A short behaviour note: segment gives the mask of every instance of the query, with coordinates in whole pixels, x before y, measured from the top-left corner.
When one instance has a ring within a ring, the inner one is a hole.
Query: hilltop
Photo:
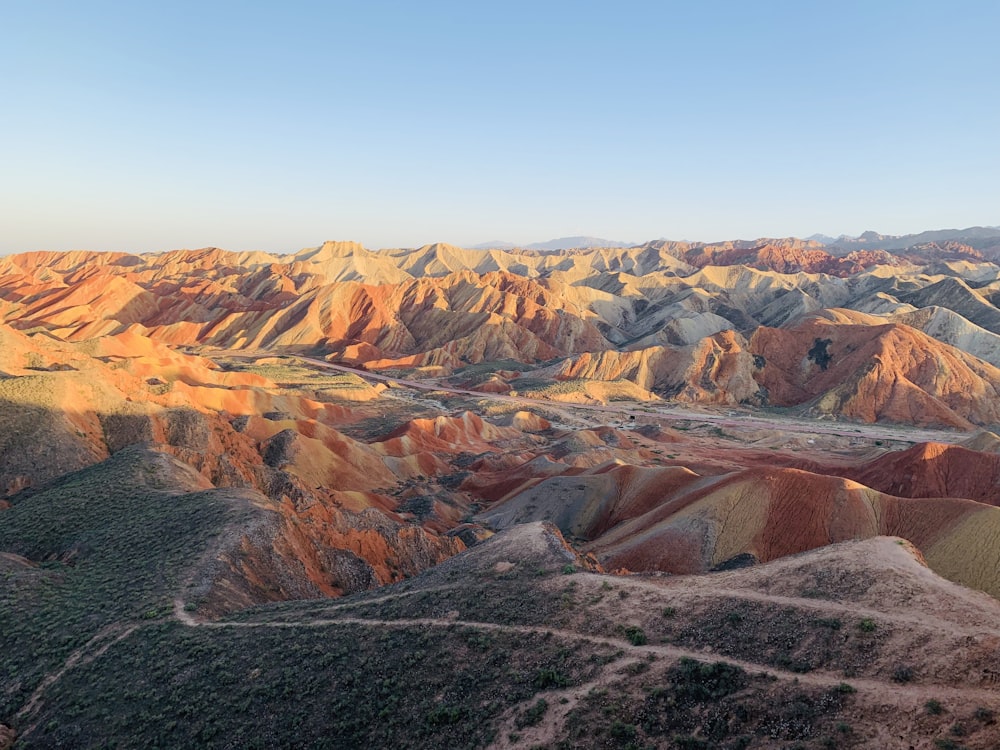
[[[455,374],[467,365],[505,361],[537,372],[533,379],[627,380],[656,397],[699,403],[739,403],[807,409],[865,421],[888,420],[966,428],[996,421],[988,396],[996,389],[1000,316],[992,301],[1000,282],[1000,268],[980,255],[910,248],[901,254],[883,248],[834,257],[818,243],[788,239],[700,244],[659,241],[636,247],[553,251],[471,251],[439,243],[414,250],[370,251],[355,243],[328,243],[287,256],[207,250],[141,255],[77,253],[10,256],[0,260],[0,317],[12,329],[39,331],[69,342],[129,333],[167,344],[317,355],[345,364],[435,376]],[[524,390],[501,376],[488,386],[498,392]],[[803,358],[817,361],[813,372],[792,375]],[[954,374],[948,384],[930,376],[936,368]]]
[[[0,694],[0,748],[56,746],[353,747],[993,748],[999,742],[997,664],[1000,400],[1000,267],[969,245],[885,245],[838,255],[819,242],[791,238],[705,244],[659,241],[631,247],[475,251],[439,243],[414,250],[371,251],[356,243],[330,242],[289,255],[204,249],[152,254],[36,253],[0,258],[0,641],[7,677]]]

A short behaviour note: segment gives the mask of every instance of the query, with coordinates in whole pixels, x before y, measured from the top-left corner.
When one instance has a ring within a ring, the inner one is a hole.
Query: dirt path
[[[533,726],[518,726],[518,719],[524,711],[539,700],[542,696],[534,696],[530,699],[507,710],[496,732],[496,739],[488,746],[486,750],[505,750],[509,748],[525,748],[546,747],[557,744],[560,738],[564,736],[564,728],[569,715],[591,691],[603,689],[615,675],[604,668],[597,677],[587,682],[556,690],[546,690],[544,698],[548,706],[541,721]],[[619,671],[631,664],[636,664],[643,660],[635,658],[615,663]]]
[[[828,600],[774,595],[746,589],[707,588],[702,590],[691,587],[677,588],[671,592],[679,598],[698,599],[724,598],[775,604],[809,610],[825,614],[847,616],[858,618],[867,617],[877,621],[897,623],[905,625],[916,625],[923,629],[938,630],[949,633],[967,636],[993,636],[1000,637],[1000,629],[988,627],[970,627],[926,613],[889,612],[859,605]],[[650,586],[646,585],[641,587],[648,590]],[[664,589],[657,589],[662,593]]]
[[[670,403],[639,406],[630,402],[621,402],[617,405],[577,404],[460,389],[434,382],[426,382],[390,376],[333,364],[321,359],[294,355],[288,355],[313,366],[355,375],[365,379],[386,383],[393,383],[421,391],[434,391],[529,406],[578,410],[629,417],[655,418],[703,422],[733,429],[757,429],[808,434],[820,434],[852,438],[878,439],[913,443],[926,442],[956,443],[967,438],[968,434],[951,431],[902,426],[898,427],[878,424],[823,422],[796,417],[778,418],[762,414],[732,415],[691,408]]]
[[[121,623],[116,623],[103,628],[83,645],[73,651],[59,669],[43,678],[24,706],[15,714],[14,719],[18,721],[29,720],[41,707],[44,694],[46,690],[64,676],[66,672],[79,665],[86,665],[103,655],[111,646],[125,639],[137,629],[138,625],[125,625]],[[19,738],[27,737],[38,726],[32,722],[20,733]]]
[[[213,629],[250,628],[307,628],[355,625],[370,627],[401,628],[425,627],[454,629],[460,627],[508,634],[537,635],[551,636],[612,647],[626,654],[639,657],[651,654],[672,659],[689,658],[704,662],[724,661],[742,668],[752,674],[764,672],[783,680],[821,688],[834,688],[847,681],[842,675],[820,671],[796,673],[756,663],[669,645],[633,645],[627,640],[541,626],[513,625],[445,618],[418,618],[389,620],[350,617],[301,621],[275,622],[199,622],[184,610],[182,600],[175,599],[175,613],[178,620],[188,626]],[[973,688],[959,688],[936,685],[903,685],[867,678],[851,678],[848,683],[857,690],[868,694],[871,699],[883,704],[902,706],[909,706],[931,698],[996,703],[1000,695],[995,691]]]
[[[924,564],[913,559],[897,541],[885,537],[880,543],[874,540],[864,548],[863,565],[875,570],[889,572],[896,571],[902,578],[894,584],[889,577],[881,580],[883,591],[890,601],[875,599],[866,602],[768,593],[746,585],[745,571],[657,577],[633,576],[616,577],[615,584],[639,592],[649,592],[684,599],[707,599],[720,598],[762,602],[834,615],[871,618],[875,620],[964,636],[1000,638],[1000,602],[983,592],[971,589],[943,578]],[[768,571],[770,579],[787,585],[798,575],[799,555],[790,555],[767,562],[755,570]],[[841,545],[834,544],[805,554],[830,553]],[[922,598],[909,602],[913,587],[922,592]],[[765,583],[758,579],[757,586]]]

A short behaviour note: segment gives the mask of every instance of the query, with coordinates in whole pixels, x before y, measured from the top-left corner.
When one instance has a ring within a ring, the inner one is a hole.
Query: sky
[[[288,252],[330,240],[356,240],[370,247],[414,247],[439,240],[465,246],[496,240],[525,243],[574,234],[637,242],[658,238],[703,240],[877,232],[902,234],[937,228],[1000,224],[1000,2],[733,0],[575,2],[381,2],[133,2],[0,0],[0,253],[76,249],[146,251],[213,246]]]

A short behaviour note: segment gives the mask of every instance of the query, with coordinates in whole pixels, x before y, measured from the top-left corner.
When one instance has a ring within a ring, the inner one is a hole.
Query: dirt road
[[[727,409],[725,413],[708,409],[697,409],[674,404],[617,402],[613,405],[577,404],[460,389],[433,381],[421,381],[385,375],[334,364],[316,358],[295,356],[298,360],[313,366],[354,375],[365,379],[427,392],[441,392],[515,404],[527,407],[545,407],[587,412],[627,419],[631,417],[700,422],[733,429],[755,429],[806,434],[818,434],[913,443],[926,442],[956,443],[969,437],[966,433],[952,431],[880,424],[848,423],[792,417],[780,417],[762,414],[732,414],[733,409]]]

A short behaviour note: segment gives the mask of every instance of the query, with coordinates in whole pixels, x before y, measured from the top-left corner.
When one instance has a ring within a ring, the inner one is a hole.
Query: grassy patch
[[[311,367],[297,363],[293,359],[277,363],[260,364],[237,360],[227,360],[222,363],[226,370],[256,374],[273,381],[279,388],[292,389],[322,390],[342,388],[361,388],[368,387],[369,383],[356,374]]]
[[[0,582],[0,645],[5,673],[0,691],[0,718],[14,714],[45,675],[60,667],[72,651],[84,645],[101,630],[115,623],[156,620],[172,612],[172,592],[179,590],[183,573],[225,525],[250,518],[253,512],[248,504],[243,510],[220,500],[211,492],[179,494],[170,490],[170,480],[163,465],[148,461],[149,452],[126,449],[105,462],[73,474],[5,511],[0,529],[0,551],[13,553],[39,564]]]
[[[476,748],[493,741],[502,712],[544,691],[586,679],[596,669],[583,652],[567,654],[562,643],[542,637],[491,633],[486,652],[469,643],[475,632],[468,629],[385,628],[356,626],[190,629],[173,622],[153,624],[111,648],[103,658],[71,672],[50,691],[50,701],[64,709],[45,714],[42,735],[33,739],[54,746],[96,747],[117,741],[136,747],[342,748],[347,747]],[[549,706],[541,695],[520,717],[523,726],[539,722]]]

